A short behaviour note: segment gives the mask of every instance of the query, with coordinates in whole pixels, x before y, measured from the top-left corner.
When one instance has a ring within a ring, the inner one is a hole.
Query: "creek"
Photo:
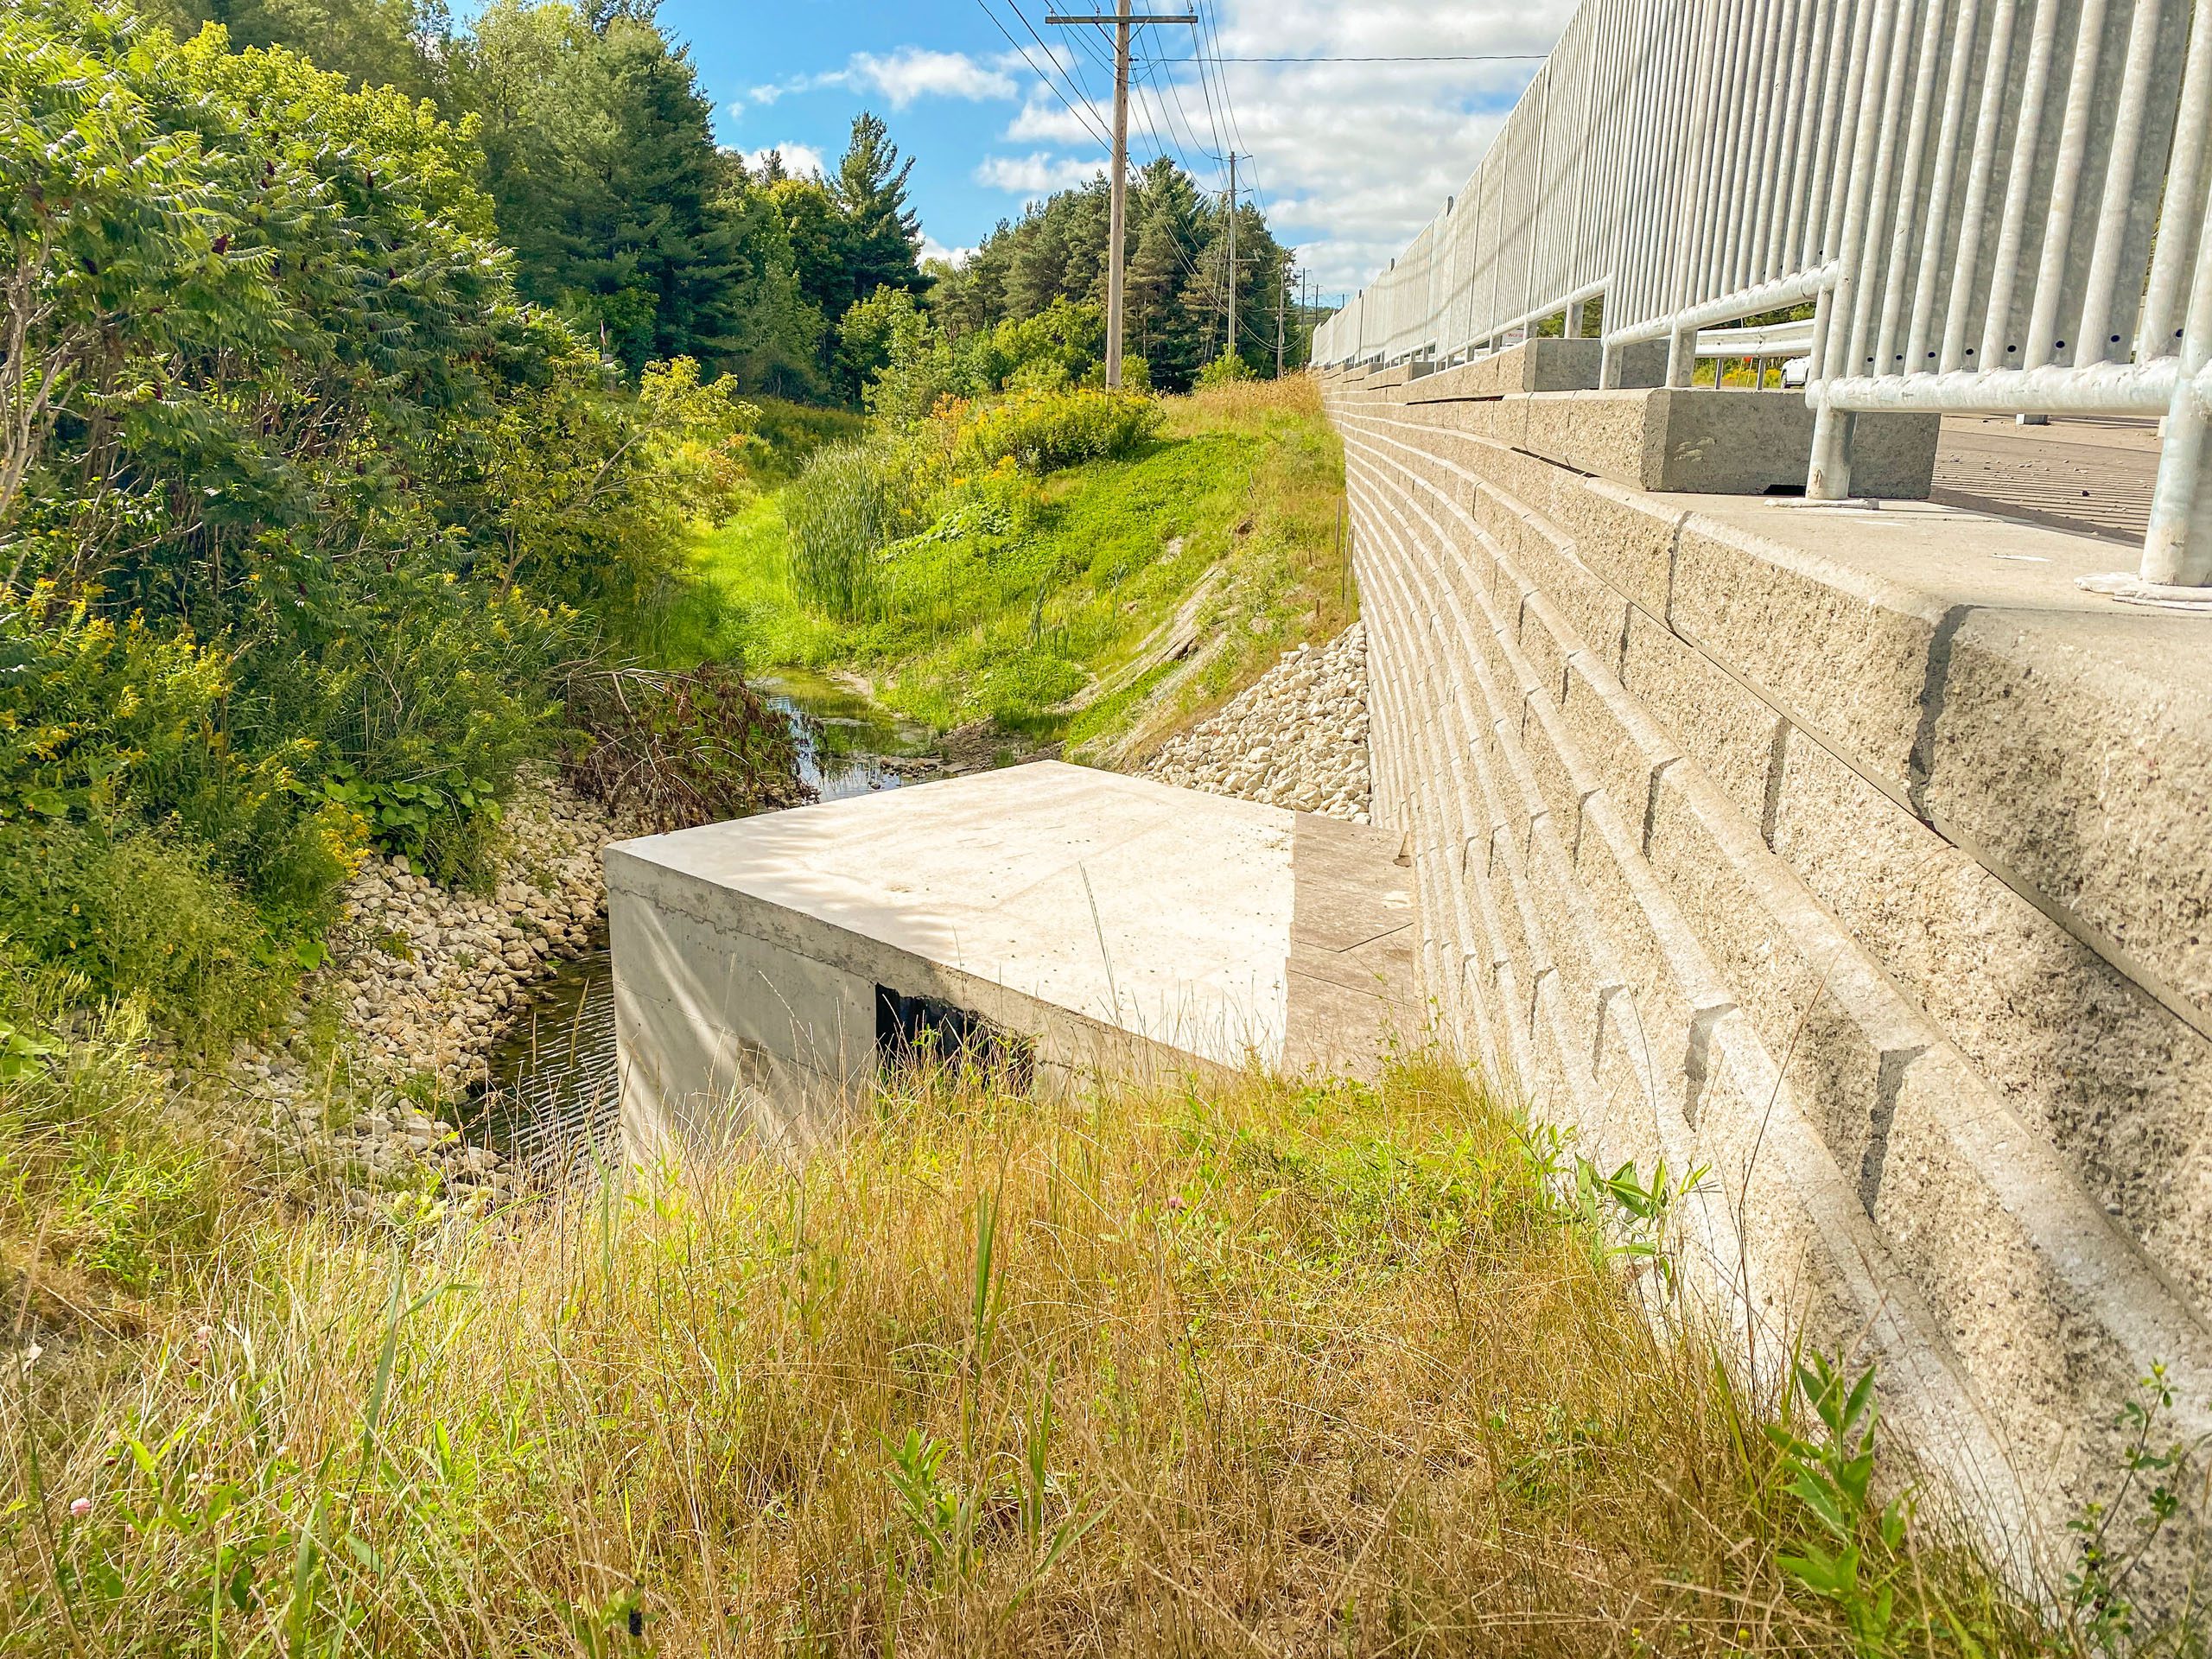
[[[602,918],[593,948],[539,983],[521,1021],[487,1058],[488,1083],[463,1106],[463,1126],[472,1142],[490,1146],[509,1161],[545,1174],[619,1154],[619,1113],[612,963]],[[768,702],[790,723],[803,777],[823,803],[899,786],[907,772],[938,770],[918,762],[929,736],[828,677],[788,670],[757,682]]]

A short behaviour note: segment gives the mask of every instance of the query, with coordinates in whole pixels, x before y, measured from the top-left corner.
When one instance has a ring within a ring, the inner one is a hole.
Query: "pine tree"
[[[1171,161],[1161,158],[1140,172],[1133,189],[1128,226],[1125,351],[1145,358],[1154,386],[1183,391],[1223,342],[1225,323],[1226,213]],[[1017,223],[999,225],[961,270],[944,280],[929,301],[941,327],[955,338],[1005,321],[1022,321],[1043,315],[1057,300],[1104,308],[1110,203],[1106,181],[1100,179],[1029,207]],[[1287,256],[1268,232],[1260,212],[1246,203],[1238,216],[1238,267],[1248,362],[1272,367],[1272,354],[1255,345],[1261,315],[1272,316],[1274,287]]]
[[[921,238],[918,219],[906,198],[913,158],[902,160],[881,118],[864,110],[853,122],[849,141],[831,187],[840,219],[838,246],[843,269],[844,304],[830,315],[841,316],[845,307],[872,296],[880,286],[920,293],[928,286],[918,263]]]
[[[1186,176],[1163,157],[1143,172],[1136,193],[1137,243],[1127,272],[1128,334],[1126,348],[1145,357],[1154,386],[1172,390],[1185,389],[1201,365],[1200,341],[1182,293],[1192,264],[1191,250],[1198,245],[1195,219],[1196,194]]]
[[[518,285],[525,296],[575,316],[633,372],[652,359],[688,354],[719,369],[739,346],[738,289],[753,268],[720,201],[723,164],[712,142],[709,109],[690,60],[635,4],[584,15],[560,7],[531,8],[502,0],[479,22],[474,43],[480,94],[485,105],[489,183],[502,232],[517,251]]]

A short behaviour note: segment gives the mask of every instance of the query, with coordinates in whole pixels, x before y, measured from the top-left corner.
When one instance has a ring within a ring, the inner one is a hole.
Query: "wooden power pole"
[[[1279,274],[1277,301],[1277,334],[1275,345],[1275,366],[1274,378],[1279,380],[1283,376],[1285,353],[1285,312],[1290,273],[1287,264]]]
[[[1119,388],[1122,377],[1128,112],[1132,29],[1147,23],[1198,23],[1194,13],[1132,15],[1131,0],[1119,0],[1114,15],[1047,15],[1048,25],[1071,27],[1113,25],[1116,48],[1115,96],[1111,160],[1108,302],[1105,378],[1108,388]]]
[[[1236,308],[1238,277],[1238,264],[1236,250],[1237,200],[1236,165],[1240,156],[1232,149],[1227,156],[1229,169],[1229,188],[1227,297],[1227,321],[1228,351],[1240,355]]]

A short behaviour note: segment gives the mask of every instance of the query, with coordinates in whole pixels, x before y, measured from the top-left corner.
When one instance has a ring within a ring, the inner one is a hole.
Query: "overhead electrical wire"
[[[1331,55],[1304,57],[1277,56],[1217,55],[1216,61],[1224,63],[1273,64],[1330,64],[1542,61],[1548,54],[1541,53],[1522,54],[1414,54],[1369,55]]]
[[[1037,77],[1085,128],[1094,137],[1110,149],[1112,137],[1096,124],[1095,118],[1084,108],[1080,108],[1062,92],[1059,85],[1038,67],[1029,52],[1006,26],[987,0],[976,0],[978,5]],[[1077,86],[1077,96],[1083,99],[1085,105],[1090,102],[1088,96],[1071,78],[1069,85]],[[1048,61],[1058,63],[1046,48]],[[1018,19],[1021,16],[1017,6],[1016,14]],[[1038,45],[1044,46],[1040,38]]]

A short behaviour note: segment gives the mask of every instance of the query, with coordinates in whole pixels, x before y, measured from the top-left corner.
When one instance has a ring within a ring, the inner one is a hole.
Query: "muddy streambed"
[[[510,1159],[543,1171],[613,1154],[618,1107],[612,968],[602,925],[595,946],[540,983],[522,1020],[487,1058],[489,1081],[463,1109],[468,1134]],[[898,786],[903,780],[954,771],[926,756],[928,735],[826,677],[788,671],[758,682],[772,705],[790,721],[804,776],[824,802]]]

